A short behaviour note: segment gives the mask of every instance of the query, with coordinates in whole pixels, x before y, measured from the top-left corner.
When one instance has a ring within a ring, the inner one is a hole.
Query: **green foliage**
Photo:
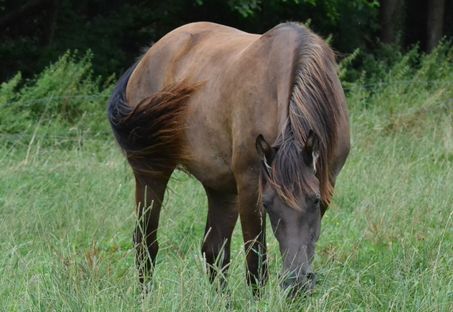
[[[5,103],[9,102],[13,100],[15,96],[15,90],[18,86],[22,79],[22,75],[19,71],[14,77],[7,82],[0,84],[0,103]]]
[[[94,77],[91,64],[92,54],[88,53],[79,59],[75,53],[67,52],[56,62],[48,67],[31,81],[22,82],[20,72],[9,81],[2,84],[0,90],[0,104],[2,108],[0,115],[0,135],[11,137],[13,141],[22,136],[28,141],[31,135],[51,133],[64,136],[72,133],[77,134],[84,133],[97,134],[105,132],[106,124],[104,112],[107,100],[111,91],[112,77],[103,82],[100,77]]]
[[[247,17],[254,14],[256,12],[255,11],[259,10],[261,2],[261,0],[253,0],[249,1],[239,0],[229,0],[228,3],[230,7],[240,13],[243,17]]]
[[[343,83],[348,92],[355,95],[360,95],[359,99],[353,97],[354,101],[350,102],[350,106],[354,106],[358,109],[371,107],[376,110],[390,112],[399,111],[403,112],[423,110],[438,110],[449,109],[450,102],[453,95],[451,84],[453,80],[453,45],[449,42],[442,42],[431,54],[424,54],[416,47],[403,55],[397,51],[390,53],[391,46],[383,47],[379,58],[369,55],[365,56],[365,65],[360,72],[354,68],[353,62],[360,52],[354,53],[341,64],[341,73],[344,79]],[[401,93],[406,95],[406,100],[400,100]],[[435,101],[432,99],[434,95],[438,97]],[[351,81],[351,76],[356,79]]]

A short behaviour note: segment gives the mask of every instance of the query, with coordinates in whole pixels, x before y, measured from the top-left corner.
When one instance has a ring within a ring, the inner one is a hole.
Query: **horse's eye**
[[[263,202],[263,205],[264,209],[268,211],[270,206],[271,205],[267,202]]]
[[[318,194],[317,194],[314,199],[314,205],[318,205],[320,204],[321,196]]]

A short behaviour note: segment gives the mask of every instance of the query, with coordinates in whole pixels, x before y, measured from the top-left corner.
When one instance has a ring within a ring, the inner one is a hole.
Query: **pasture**
[[[245,260],[239,223],[235,230],[232,246],[232,263],[227,291],[219,293],[208,283],[200,251],[207,210],[206,198],[198,182],[179,171],[173,176],[162,212],[159,231],[160,247],[152,290],[142,299],[135,269],[132,236],[135,221],[132,174],[111,135],[104,113],[112,79],[104,82],[90,76],[89,59],[85,58],[78,63],[68,54],[32,81],[21,85],[19,76],[1,86],[0,93],[0,207],[0,307],[5,311],[130,311],[135,310],[160,311],[453,311],[453,49],[445,43],[427,57],[413,51],[385,70],[378,79],[361,79],[345,83],[352,127],[352,152],[338,180],[333,203],[323,219],[321,236],[317,248],[314,265],[319,281],[312,296],[292,301],[287,300],[279,285],[280,256],[277,243],[268,225],[270,279],[261,297],[255,300],[245,282]]]

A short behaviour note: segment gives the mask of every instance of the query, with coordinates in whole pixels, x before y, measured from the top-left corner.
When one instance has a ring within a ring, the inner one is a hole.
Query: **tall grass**
[[[363,74],[361,79],[345,84],[351,116],[353,148],[349,159],[338,181],[333,205],[325,215],[314,265],[320,280],[313,296],[293,301],[287,300],[278,285],[280,258],[277,243],[268,228],[271,278],[261,298],[255,300],[245,282],[244,257],[239,225],[234,232],[228,291],[218,294],[206,278],[200,250],[206,216],[206,200],[199,183],[181,173],[174,174],[162,213],[159,235],[160,249],[152,290],[143,298],[137,283],[131,235],[135,219],[133,207],[133,183],[129,168],[111,138],[105,139],[95,134],[109,131],[104,119],[104,107],[109,89],[102,91],[101,82],[89,75],[88,59],[79,63],[68,56],[20,89],[20,76],[1,86],[0,99],[11,107],[0,112],[0,236],[0,305],[4,311],[32,310],[197,311],[453,311],[453,305],[453,142],[452,115],[453,47],[445,43],[428,56],[414,50],[403,56],[378,78]],[[68,93],[75,95],[97,94],[99,99],[86,101],[67,97],[67,102],[60,102],[57,97]],[[53,95],[54,99],[29,109],[26,103]],[[73,140],[60,144],[73,128],[79,129]],[[32,134],[16,140],[2,134]],[[55,134],[64,136],[49,143],[49,137]],[[71,85],[68,77],[79,77]],[[79,131],[89,124],[87,133]],[[18,121],[14,126],[4,123]]]

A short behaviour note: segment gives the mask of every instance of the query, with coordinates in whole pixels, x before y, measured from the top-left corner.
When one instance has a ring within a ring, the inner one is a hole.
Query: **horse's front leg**
[[[136,187],[136,206],[138,219],[134,233],[133,238],[136,250],[136,264],[138,269],[140,282],[143,284],[151,279],[152,275],[152,270],[155,264],[155,260],[158,252],[157,232],[160,212],[166,187],[172,171],[164,173],[158,174],[151,176],[145,174],[135,173]]]
[[[246,179],[246,182],[238,184],[239,210],[243,235],[247,264],[247,281],[253,288],[254,293],[257,294],[260,288],[266,283],[268,275],[268,268],[266,251],[265,226],[266,215],[259,205],[258,200],[258,190],[257,183],[253,183],[254,179]]]
[[[220,273],[220,284],[224,287],[226,280],[226,275],[230,260],[230,245],[232,233],[237,220],[238,214],[236,204],[236,195],[228,192],[221,192],[205,187],[206,192],[208,199],[208,213],[204,238],[202,248],[202,253],[205,258],[210,281],[214,281],[218,273]]]

